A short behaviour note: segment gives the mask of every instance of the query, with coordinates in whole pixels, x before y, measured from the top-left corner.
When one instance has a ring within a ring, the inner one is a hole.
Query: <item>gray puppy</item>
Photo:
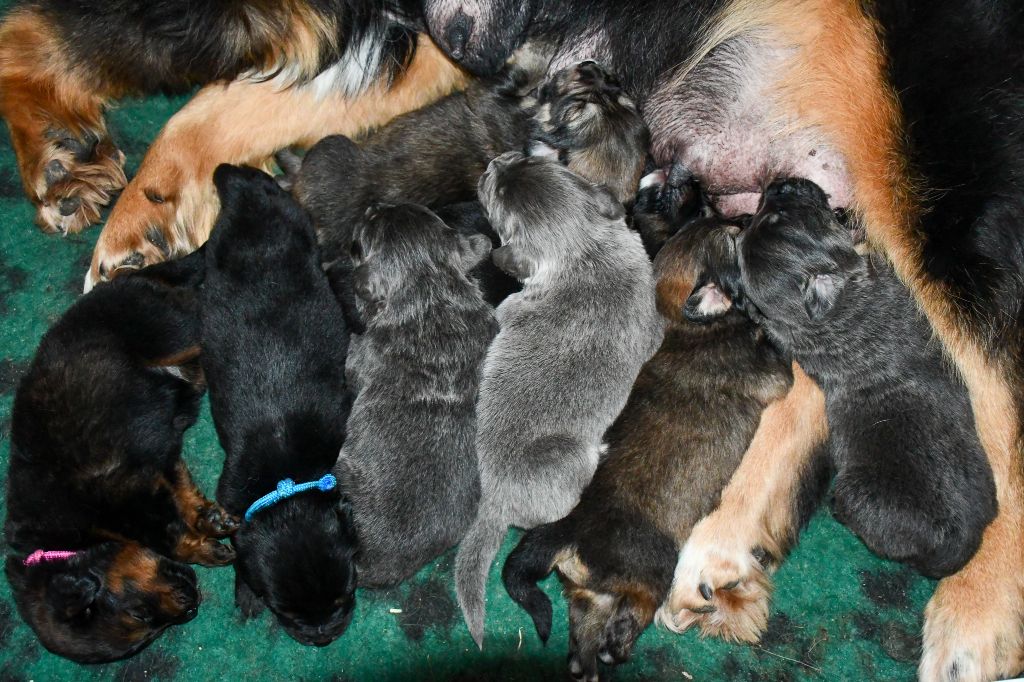
[[[496,311],[501,330],[487,354],[477,409],[478,427],[476,440],[481,479],[481,500],[477,518],[460,547],[456,562],[457,598],[476,643],[482,646],[485,589],[489,568],[510,525],[528,528],[558,520],[572,510],[596,469],[602,450],[602,436],[624,406],[640,368],[660,346],[664,323],[656,309],[653,270],[638,236],[624,225],[624,208],[607,189],[594,185],[551,159],[508,153],[493,160],[480,182],[479,197],[503,245],[494,252],[495,263],[524,282],[523,291],[507,298]]]
[[[480,495],[475,446],[475,409],[481,368],[488,346],[498,331],[493,309],[483,301],[479,288],[465,275],[490,253],[491,243],[485,236],[460,236],[425,207],[410,204],[372,209],[366,222],[355,230],[353,245],[353,282],[360,314],[367,326],[364,335],[352,337],[346,368],[348,382],[357,392],[348,423],[347,439],[338,460],[337,475],[352,506],[359,543],[357,566],[360,586],[379,587],[397,584],[461,539],[474,517]]]

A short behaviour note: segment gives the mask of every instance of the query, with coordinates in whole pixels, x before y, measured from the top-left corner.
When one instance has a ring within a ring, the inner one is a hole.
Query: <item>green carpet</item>
[[[0,680],[214,680],[218,679],[359,680],[566,680],[567,613],[554,577],[545,584],[555,603],[555,628],[547,648],[540,646],[527,616],[514,605],[499,584],[497,567],[492,571],[485,652],[476,651],[454,602],[450,554],[420,572],[411,582],[393,590],[360,593],[352,625],[342,639],[323,649],[306,648],[292,641],[266,615],[244,623],[232,605],[232,569],[198,569],[204,598],[198,618],[171,630],[140,655],[118,664],[82,667],[46,653],[15,612],[6,581],[0,579]],[[816,515],[793,554],[778,574],[769,630],[759,646],[734,645],[651,628],[640,638],[633,661],[608,675],[614,680],[912,680],[919,651],[920,614],[935,585],[900,566],[878,560],[824,511]],[[99,228],[68,238],[42,235],[32,223],[33,208],[22,194],[7,127],[0,131],[0,476],[5,490],[10,412],[15,387],[45,329],[73,302],[79,292]],[[128,156],[129,171],[134,170],[152,137],[185,99],[157,97],[123,102],[109,117],[113,136]],[[184,455],[203,489],[212,495],[223,458],[207,410],[187,436]],[[501,553],[502,560],[519,535],[512,536]],[[10,3],[0,0],[0,12]]]

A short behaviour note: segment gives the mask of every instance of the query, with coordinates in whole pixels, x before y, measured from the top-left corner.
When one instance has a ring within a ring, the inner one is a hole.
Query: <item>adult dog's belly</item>
[[[659,166],[681,165],[700,181],[718,210],[728,217],[755,212],[763,188],[777,177],[803,177],[816,182],[829,196],[832,207],[846,207],[852,202],[852,187],[845,159],[820,128],[801,120],[800,114],[787,108],[784,102],[786,91],[779,88],[794,52],[770,47],[762,40],[740,37],[717,47],[687,73],[676,73],[662,80],[645,102],[644,113],[652,132],[652,152]]]

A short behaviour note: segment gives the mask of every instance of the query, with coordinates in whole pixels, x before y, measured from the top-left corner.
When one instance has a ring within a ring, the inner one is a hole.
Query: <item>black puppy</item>
[[[997,512],[993,476],[976,433],[966,388],[955,378],[909,292],[882,258],[859,254],[850,231],[830,212],[824,191],[807,179],[776,180],[766,190],[760,208],[738,240],[739,287],[749,310],[779,347],[789,353],[825,391],[832,461],[837,471],[834,492],[835,513],[876,553],[909,564],[928,576],[950,575],[965,565],[980,545],[982,532]]]
[[[343,313],[322,271],[312,225],[301,207],[267,175],[254,169],[220,166],[213,176],[223,206],[207,248],[207,276],[202,292],[203,367],[210,384],[210,402],[216,428],[227,457],[218,488],[218,500],[235,514],[244,515],[258,499],[279,489],[280,482],[289,479],[298,484],[320,480],[332,471],[345,437],[345,425],[352,399],[345,382],[344,370],[349,334]],[[236,550],[236,602],[246,616],[256,614],[265,603],[290,635],[300,643],[323,646],[342,635],[353,609],[356,579],[354,562],[355,538],[349,514],[336,485],[328,481],[249,514],[233,539]],[[286,483],[279,490],[288,495]]]
[[[214,566],[231,562],[235,552],[213,539],[230,534],[238,523],[198,491],[180,454],[183,432],[195,422],[204,386],[196,361],[199,345],[195,287],[202,276],[202,254],[159,265],[99,287],[76,302],[46,334],[27,373],[20,383],[13,407],[5,534],[12,551],[5,568],[20,613],[49,651],[80,662],[110,661],[136,653],[171,625],[186,622],[196,614],[200,599],[193,570],[182,561]]]

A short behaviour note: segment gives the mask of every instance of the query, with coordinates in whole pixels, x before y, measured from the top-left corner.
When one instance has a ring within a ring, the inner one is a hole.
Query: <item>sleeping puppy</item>
[[[377,206],[357,229],[353,244],[354,282],[359,310],[367,326],[365,334],[353,338],[347,368],[350,384],[358,391],[348,424],[348,437],[338,460],[336,473],[352,503],[360,550],[358,557],[359,585],[369,587],[394,586],[461,539],[474,517],[480,492],[475,450],[476,412],[480,367],[497,328],[494,313],[467,274],[491,252],[489,239],[458,234],[422,205]]]
[[[634,103],[625,93],[614,76],[592,61],[586,61],[555,73],[540,87],[532,137],[531,155],[544,146],[553,150],[560,161],[585,178],[605,185],[621,203],[626,203],[635,197],[644,168],[649,142],[649,131]]]
[[[12,411],[10,468],[8,473],[5,534],[10,550],[5,569],[19,612],[49,651],[79,662],[105,662],[132,655],[153,641],[169,626],[186,622],[196,615],[200,599],[193,570],[183,562],[215,566],[231,563],[235,552],[215,539],[234,532],[238,522],[197,490],[180,455],[183,432],[195,422],[205,385],[197,365],[199,330],[195,288],[202,277],[202,254],[154,266],[100,287],[78,300],[44,336],[33,361],[18,388]]]
[[[552,612],[549,600],[535,584],[553,570],[558,570],[570,603],[570,672],[575,679],[597,680],[598,660],[616,665],[629,659],[636,638],[647,628],[670,588],[678,551],[696,522],[712,510],[747,448],[765,405],[784,396],[791,382],[791,371],[758,329],[707,276],[708,269],[724,272],[717,264],[735,263],[733,238],[740,228],[718,219],[700,219],[689,224],[663,247],[655,263],[658,309],[669,322],[660,349],[642,368],[625,407],[605,436],[607,452],[575,509],[565,518],[529,531],[506,561],[502,576],[509,594],[531,615],[542,641],[550,634]],[[698,324],[688,318],[718,317],[712,324]]]
[[[344,438],[351,398],[343,373],[349,334],[346,321],[319,263],[314,232],[306,214],[271,177],[254,169],[219,166],[214,175],[222,209],[206,250],[207,277],[202,290],[203,367],[210,384],[210,406],[220,441],[227,455],[217,494],[226,509],[246,518],[233,540],[237,553],[235,601],[247,617],[268,606],[289,635],[302,644],[324,646],[342,634],[351,618],[356,580],[354,563],[355,539],[349,514],[338,488],[327,475],[331,473]],[[270,493],[269,506],[253,508],[254,503]],[[321,486],[302,491],[302,483],[321,481]],[[286,480],[301,486],[297,492]]]
[[[481,476],[481,503],[475,522],[461,545],[456,560],[456,585],[458,600],[475,641],[482,645],[485,587],[489,569],[509,525],[529,528],[561,518],[573,508],[598,465],[603,434],[623,407],[642,364],[658,349],[664,324],[655,307],[653,273],[638,237],[625,226],[623,206],[606,189],[592,184],[551,159],[529,158],[514,152],[495,158],[480,182],[480,199],[504,246],[494,252],[495,263],[524,282],[524,290],[507,298],[496,311],[501,331],[487,353],[478,406],[477,451]]]
[[[942,352],[909,292],[882,258],[858,253],[849,230],[837,221],[821,188],[806,179],[777,180],[767,188],[760,208],[738,241],[740,287],[752,312],[779,347],[791,355],[823,389],[831,435],[831,456],[837,472],[834,490],[835,514],[880,556],[907,563],[930,577],[942,577],[960,570],[977,550],[984,529],[997,513],[993,476],[976,432],[967,391],[944,363]]]

